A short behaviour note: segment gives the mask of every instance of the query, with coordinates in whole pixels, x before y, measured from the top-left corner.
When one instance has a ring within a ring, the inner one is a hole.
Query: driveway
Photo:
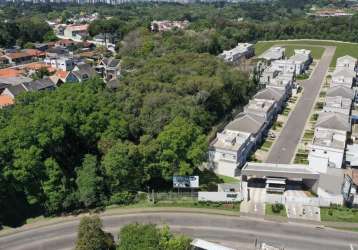
[[[336,47],[329,46],[325,46],[325,50],[310,79],[299,82],[304,88],[303,93],[296,106],[290,115],[284,127],[276,141],[272,147],[270,152],[265,162],[283,164],[289,164],[293,158],[298,144],[305,127],[306,122],[309,118],[310,113],[312,109],[317,96],[324,81],[325,76],[335,52]]]

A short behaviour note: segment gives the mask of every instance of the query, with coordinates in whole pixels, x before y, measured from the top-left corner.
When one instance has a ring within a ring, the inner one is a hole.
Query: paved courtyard
[[[303,93],[296,106],[289,117],[287,122],[276,141],[273,145],[269,154],[265,162],[274,163],[289,164],[293,158],[298,144],[306,123],[308,119],[316,98],[318,95],[326,74],[335,52],[335,47],[327,46],[323,54],[310,79],[300,82],[304,89]]]

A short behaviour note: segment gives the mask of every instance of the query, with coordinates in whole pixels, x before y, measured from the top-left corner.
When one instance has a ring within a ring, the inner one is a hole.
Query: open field
[[[339,208],[321,208],[321,221],[326,221],[347,222],[358,223],[358,209],[353,209],[341,207],[337,207]]]
[[[336,41],[314,40],[290,40],[286,41],[285,40],[281,41],[259,41],[255,46],[256,54],[259,55],[269,48],[274,45],[281,45],[285,44],[286,49],[286,53],[289,57],[295,48],[299,49],[304,48],[312,50],[312,54],[315,59],[320,59],[324,49],[310,46],[310,45],[323,46],[336,46],[336,50],[334,55],[330,67],[335,67],[336,61],[337,58],[348,54],[355,57],[358,57],[358,43],[349,43]],[[294,44],[298,46],[294,46]]]

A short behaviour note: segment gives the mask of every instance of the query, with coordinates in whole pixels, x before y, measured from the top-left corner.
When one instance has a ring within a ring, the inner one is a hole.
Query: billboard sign
[[[199,176],[173,176],[173,187],[176,188],[199,188]]]

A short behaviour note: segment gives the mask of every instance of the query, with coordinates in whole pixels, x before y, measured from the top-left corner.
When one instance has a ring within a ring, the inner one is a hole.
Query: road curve
[[[106,230],[116,235],[120,227],[129,223],[137,222],[142,223],[168,224],[174,232],[183,233],[192,237],[198,237],[227,245],[242,250],[254,249],[254,240],[258,239],[271,242],[280,243],[284,246],[286,250],[290,249],[295,250],[349,250],[351,245],[358,245],[358,233],[346,231],[342,231],[330,229],[319,229],[312,225],[283,223],[259,220],[248,218],[209,214],[168,212],[153,213],[147,213],[112,215],[102,216],[103,223]],[[76,238],[76,230],[80,219],[74,219],[73,221],[36,228],[16,233],[6,236],[0,237],[0,250],[57,250],[72,249]]]
[[[324,80],[326,73],[327,72],[335,52],[336,47],[330,46],[323,46],[325,50],[310,79],[300,82],[304,88],[303,93],[294,109],[290,115],[286,123],[279,136],[273,145],[271,150],[266,160],[268,163],[289,164],[293,158],[297,147],[309,116]]]

